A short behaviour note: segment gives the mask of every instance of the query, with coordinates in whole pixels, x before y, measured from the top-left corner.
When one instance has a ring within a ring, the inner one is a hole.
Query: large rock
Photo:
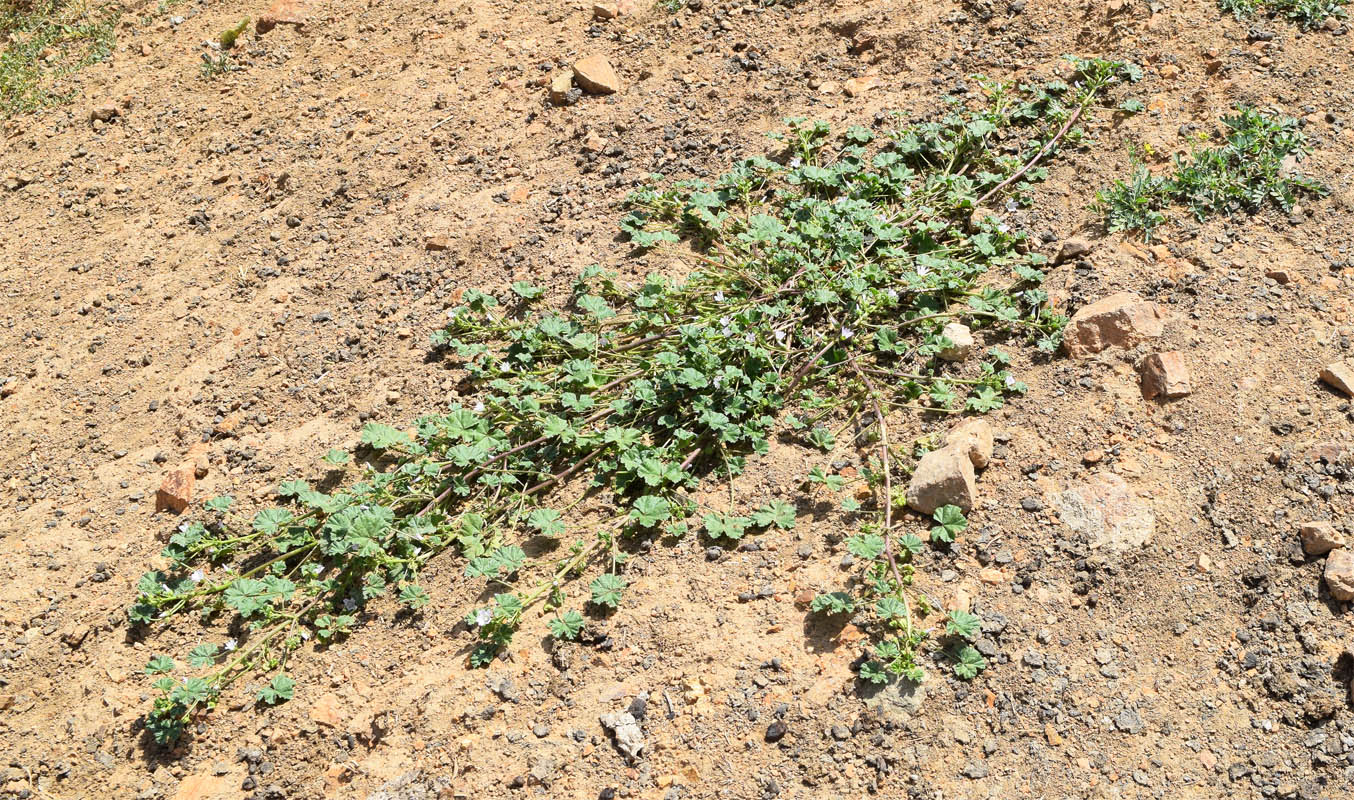
[[[980,418],[969,418],[947,432],[944,442],[944,446],[958,448],[966,453],[975,468],[981,469],[986,467],[994,451],[994,435],[990,423]]]
[[[1300,535],[1304,551],[1307,555],[1323,555],[1335,549],[1346,547],[1346,537],[1329,522],[1317,521],[1303,523],[1300,527]]]
[[[1325,581],[1332,597],[1339,601],[1346,602],[1354,600],[1354,554],[1347,548],[1342,547],[1332,551],[1327,559],[1324,574]]]
[[[1320,373],[1320,379],[1324,382],[1348,396],[1354,396],[1354,369],[1348,362],[1338,361],[1323,368]]]
[[[906,491],[907,505],[928,516],[941,506],[954,505],[966,512],[972,508],[976,499],[975,472],[967,447],[946,446],[926,454],[918,464]]]
[[[974,340],[970,328],[960,322],[952,322],[943,327],[942,335],[951,342],[950,346],[940,350],[938,354],[941,359],[951,362],[959,362],[965,360],[972,354],[974,347]]]
[[[1074,531],[1086,534],[1093,548],[1119,553],[1145,545],[1154,534],[1155,517],[1150,505],[1137,499],[1130,491],[1122,478],[1112,473],[1099,473],[1084,483],[1071,485],[1066,490],[1054,496],[1053,502],[1059,511],[1063,523]]]
[[[1176,399],[1191,394],[1190,376],[1183,354],[1177,350],[1150,354],[1140,366],[1141,390],[1144,397],[1149,400],[1161,397],[1168,399]]]
[[[591,94],[611,94],[619,91],[621,87],[620,79],[609,61],[599,54],[583,58],[574,65],[574,77],[580,88]]]
[[[1119,292],[1080,309],[1071,319],[1064,334],[1064,342],[1069,355],[1075,358],[1084,358],[1112,347],[1131,347],[1147,339],[1159,337],[1164,331],[1164,317],[1157,305],[1129,292]]]
[[[898,725],[906,724],[915,716],[922,706],[926,693],[926,685],[901,676],[890,676],[888,682],[882,685],[862,680],[857,681],[857,691],[864,700],[866,707],[872,709],[881,717]]]
[[[172,470],[166,474],[156,494],[156,511],[171,510],[177,513],[182,513],[192,501],[194,487],[196,480],[196,466],[192,464],[187,464]]]

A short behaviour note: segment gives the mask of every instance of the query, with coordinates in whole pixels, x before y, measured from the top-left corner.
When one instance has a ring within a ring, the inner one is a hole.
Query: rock
[[[260,15],[256,23],[255,30],[257,34],[263,34],[282,24],[286,24],[301,28],[308,24],[312,8],[316,0],[273,0],[268,9]]]
[[[568,105],[572,103],[574,97],[573,86],[574,74],[572,70],[565,70],[555,74],[552,78],[549,87],[549,100],[556,105]]]
[[[90,111],[89,118],[91,122],[97,121],[107,123],[119,116],[119,111],[117,107],[114,103],[108,102],[95,107]]]
[[[970,418],[951,429],[945,436],[944,446],[958,448],[967,454],[974,467],[980,469],[986,467],[994,451],[994,437],[992,427],[984,418]]]
[[[429,251],[444,251],[450,249],[450,241],[448,236],[442,235],[428,234],[424,238],[425,249]]]
[[[1099,473],[1085,483],[1073,485],[1053,498],[1053,503],[1058,509],[1063,523],[1074,531],[1085,534],[1089,539],[1092,547],[1118,553],[1145,545],[1154,534],[1155,517],[1150,505],[1133,497],[1122,477],[1112,473]]]
[[[1307,555],[1323,555],[1337,548],[1346,547],[1346,540],[1343,534],[1334,527],[1330,522],[1315,521],[1303,523],[1300,527],[1300,535],[1304,551]]]
[[[985,761],[978,760],[970,762],[966,765],[962,771],[964,777],[975,780],[987,777],[989,773],[989,767]]]
[[[1346,602],[1354,600],[1354,553],[1348,548],[1342,547],[1331,551],[1327,559],[1324,572],[1324,578],[1332,597],[1339,601]]]
[[[971,355],[974,347],[974,340],[968,327],[958,322],[952,322],[943,327],[942,335],[950,341],[951,345],[941,350],[938,354],[941,359],[951,362],[963,361]]]
[[[598,720],[611,734],[616,747],[627,759],[631,763],[637,762],[645,747],[642,731],[634,717],[628,712],[602,714]]]
[[[1130,347],[1146,339],[1159,337],[1164,331],[1164,316],[1155,303],[1149,302],[1132,293],[1119,292],[1082,308],[1073,316],[1066,329],[1064,340],[1067,351],[1073,358],[1083,358],[1112,347]]]
[[[1324,367],[1321,371],[1319,376],[1322,381],[1348,396],[1354,397],[1354,369],[1347,361],[1338,361]]]
[[[1123,709],[1115,718],[1115,725],[1121,731],[1126,733],[1135,734],[1142,732],[1145,728],[1145,724],[1137,710],[1129,709]]]
[[[873,75],[848,79],[843,84],[843,90],[848,97],[857,97],[879,85],[879,79]]]
[[[771,743],[779,742],[788,732],[788,727],[782,720],[777,720],[769,724],[765,731],[764,738],[766,742]]]
[[[342,717],[339,710],[339,699],[334,693],[325,693],[316,699],[310,710],[310,717],[313,722],[332,728],[339,728],[342,723]]]
[[[366,800],[436,800],[450,793],[451,778],[446,776],[424,777],[417,768],[381,784],[373,793],[367,795]]]
[[[1140,365],[1141,389],[1144,398],[1151,400],[1160,396],[1169,399],[1176,399],[1191,394],[1191,389],[1188,370],[1182,353],[1177,350],[1150,354]]]
[[[583,58],[574,64],[574,77],[579,86],[588,93],[603,95],[618,92],[621,87],[620,79],[611,64],[602,55],[594,55]]]
[[[926,694],[926,686],[924,682],[915,682],[901,676],[891,676],[885,684],[877,684],[867,681],[857,680],[857,692],[863,699],[867,707],[878,713],[880,717],[897,725],[908,724],[921,708]]]
[[[1270,269],[1265,272],[1266,277],[1274,280],[1281,285],[1286,285],[1295,282],[1294,274],[1288,270],[1282,269]]]
[[[1090,241],[1078,238],[1073,238],[1065,241],[1061,247],[1054,263],[1060,263],[1081,257],[1091,252],[1094,246]]]
[[[156,511],[171,510],[177,513],[181,513],[191,504],[196,477],[196,467],[192,464],[188,464],[169,471],[165,476],[156,494]]]
[[[927,515],[944,505],[956,505],[966,512],[972,509],[976,496],[974,465],[966,449],[958,447],[943,447],[926,454],[918,464],[906,490],[907,505]]]
[[[594,16],[599,19],[613,19],[620,15],[620,10],[618,5],[613,2],[598,2],[593,4],[592,9]]]

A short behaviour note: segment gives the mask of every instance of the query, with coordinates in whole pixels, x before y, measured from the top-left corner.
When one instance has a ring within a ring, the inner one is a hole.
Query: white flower
[[[905,186],[902,191],[903,196],[910,196],[913,191],[911,186]]]
[[[237,647],[237,643],[236,639],[232,638],[225,641],[223,645],[223,649],[227,651],[234,651]]]
[[[916,271],[917,276],[924,276],[930,273],[930,268],[924,264],[918,264]]]
[[[1007,389],[1012,389],[1016,386],[1016,381],[1011,375],[1007,375],[1004,380],[1004,383]]]
[[[476,413],[482,413],[485,409],[485,404],[481,401],[477,401],[472,409]]]
[[[773,331],[774,338],[780,343],[784,343],[786,337],[786,333],[782,329],[777,329]]]
[[[306,630],[302,630],[300,633],[301,638],[305,641],[309,641],[311,634]]]
[[[843,326],[841,329],[841,334],[842,338],[848,339],[854,337],[854,331],[847,327]]]
[[[716,388],[720,388],[722,384],[723,380],[722,374],[716,374],[711,381],[712,385]]]
[[[896,289],[890,287],[886,292],[890,299],[896,301],[899,299],[899,295]]]
[[[1007,197],[1005,204],[1005,208],[1009,213],[1014,211],[1019,207],[1014,198]]]
[[[1003,223],[997,226],[998,233],[1005,233],[1009,231],[1010,227],[1005,223]]]
[[[802,159],[798,157],[795,157],[790,160],[789,165],[791,169],[797,168],[803,164]]]
[[[193,571],[189,577],[193,583],[200,583],[204,579],[205,575],[204,571],[200,568]]]
[[[488,624],[492,621],[492,611],[488,608],[482,608],[477,611],[475,615],[475,621],[478,626],[482,627]]]
[[[717,290],[714,295],[715,302],[721,303],[725,302],[725,296],[722,290]]]
[[[511,370],[511,365],[506,359],[499,364],[500,371],[507,372]]]

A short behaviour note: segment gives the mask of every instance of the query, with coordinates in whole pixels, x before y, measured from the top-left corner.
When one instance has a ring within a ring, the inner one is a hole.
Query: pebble
[[[764,738],[769,743],[775,743],[780,741],[788,732],[788,727],[783,721],[777,720],[767,726]]]
[[[574,79],[585,92],[602,95],[615,93],[621,90],[621,84],[620,79],[609,61],[601,55],[593,55],[583,58],[574,64]]]

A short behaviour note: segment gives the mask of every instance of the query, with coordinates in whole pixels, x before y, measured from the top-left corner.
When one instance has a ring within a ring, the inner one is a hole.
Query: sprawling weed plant
[[[1233,14],[1238,20],[1261,14],[1283,17],[1292,21],[1305,31],[1320,27],[1329,18],[1339,19],[1346,16],[1345,6],[1348,0],[1218,0],[1222,11]]]
[[[1199,222],[1214,214],[1255,213],[1269,204],[1290,212],[1299,195],[1323,196],[1327,191],[1321,184],[1293,170],[1291,165],[1310,152],[1296,119],[1244,106],[1222,120],[1226,132],[1221,146],[1196,148],[1187,156],[1175,156],[1171,175],[1153,176],[1143,164],[1136,163],[1128,180],[1117,180],[1108,188],[1099,192],[1092,208],[1101,214],[1109,231],[1138,230],[1149,240],[1156,228],[1167,220],[1163,210],[1172,205],[1185,205]]]
[[[1082,136],[1078,123],[1114,83],[1137,76],[1130,64],[1076,60],[1073,80],[1017,86],[983,81],[985,103],[953,101],[941,118],[881,135],[857,126],[835,136],[824,123],[791,120],[778,157],[744,160],[713,183],[688,182],[636,191],[621,226],[638,250],[660,248],[695,265],[682,280],[653,275],[634,288],[598,266],[585,269],[562,306],[544,308],[544,290],[518,282],[506,298],[468,290],[432,342],[473,387],[462,404],[417,419],[411,431],[368,423],[358,453],[368,460],[362,481],[328,493],[296,479],[278,487],[282,503],[242,517],[227,496],[207,502],[207,518],[182,524],[163,553],[164,566],[143,576],[129,618],[145,626],[191,612],[230,630],[233,638],[199,644],[187,657],[193,674],[175,679],[173,660],[159,656],[147,666],[161,692],[146,723],[156,741],[172,742],[233,683],[252,675],[260,704],[282,702],[296,690],[286,667],[295,652],[344,638],[369,616],[372,603],[390,596],[415,613],[432,599],[422,575],[429,561],[450,550],[463,560],[465,580],[484,585],[484,604],[468,611],[465,622],[477,641],[469,663],[488,665],[539,605],[554,637],[576,638],[587,618],[618,608],[628,588],[626,561],[642,541],[698,536],[728,544],[755,532],[795,526],[795,504],[738,497],[703,502],[696,490],[704,477],[731,480],[778,436],[831,452],[846,430],[873,454],[857,477],[818,467],[807,478],[817,491],[841,492],[841,518],[862,569],[846,587],[829,587],[812,602],[819,614],[849,613],[873,637],[863,679],[920,678],[928,650],[962,677],[977,675],[983,658],[965,641],[977,632],[977,617],[956,611],[934,637],[912,591],[913,560],[927,546],[903,517],[900,484],[914,453],[889,427],[897,413],[986,413],[1025,388],[1008,370],[1008,356],[996,347],[960,368],[937,357],[949,346],[943,326],[957,320],[1018,345],[1054,352],[1064,323],[1040,288],[1045,260],[989,209],[1025,204],[1050,155]],[[968,523],[956,507],[935,511],[932,543],[950,542]],[[341,467],[352,455],[332,450],[324,460]]]

